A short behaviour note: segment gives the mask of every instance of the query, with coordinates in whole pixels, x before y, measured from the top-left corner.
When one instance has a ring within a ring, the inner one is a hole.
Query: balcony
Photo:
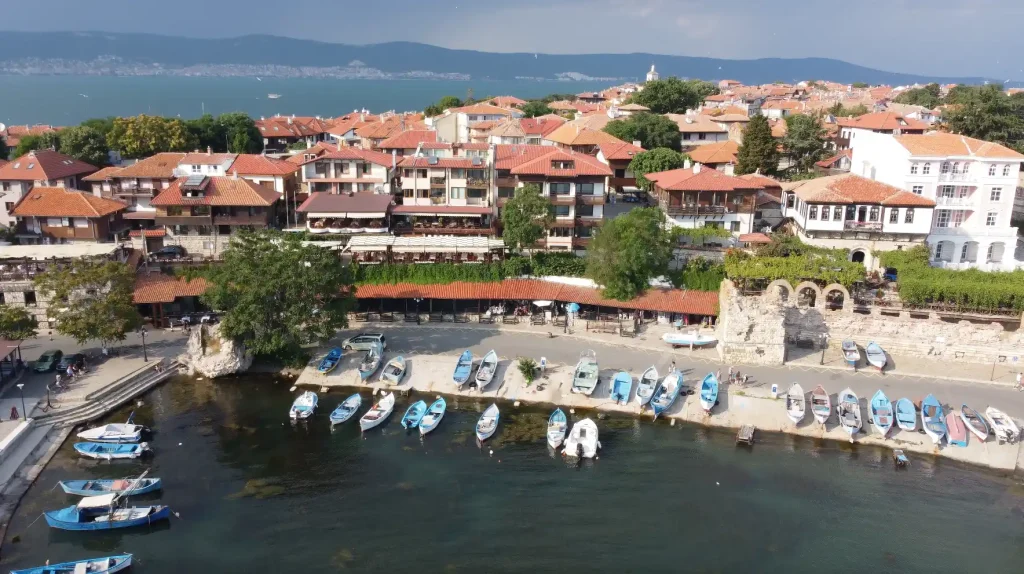
[[[513,188],[517,186],[517,180],[513,177],[498,177],[496,180],[496,185],[499,187],[513,187]]]
[[[605,205],[606,200],[604,195],[588,194],[578,196],[582,204],[587,205]]]
[[[446,187],[446,178],[442,177],[430,177],[430,187]]]
[[[497,204],[500,208],[501,207],[505,206],[511,198],[512,197],[498,197],[497,200]]]
[[[573,246],[579,248],[587,248],[591,241],[591,237],[577,237],[572,240]]]
[[[967,181],[971,179],[971,174],[967,173],[940,173],[938,177],[938,181],[943,182],[960,182]]]
[[[731,212],[727,206],[713,205],[696,205],[698,204],[666,206],[662,202],[661,207],[669,216],[678,215],[723,215]]]
[[[485,198],[479,197],[468,197],[466,200],[466,205],[471,206],[486,206],[487,204]]]
[[[844,230],[853,231],[874,232],[878,232],[882,231],[882,222],[864,222],[853,220],[848,220],[844,222]]]
[[[393,226],[395,234],[400,235],[460,235],[473,236],[494,235],[497,231],[478,218],[461,217],[448,217],[430,218],[423,216],[417,216],[415,224],[405,221],[396,222]]]
[[[467,178],[467,187],[474,188],[484,188],[488,187],[489,183],[486,179],[480,178]]]
[[[973,207],[973,197],[970,196],[966,197],[940,197],[936,198],[936,202],[937,206],[948,207]]]
[[[636,187],[636,182],[635,178],[617,177],[613,177],[609,179],[609,186],[616,188],[627,187]]]
[[[555,205],[574,205],[576,202],[575,196],[567,195],[551,195],[548,196],[551,203]]]
[[[433,196],[429,198],[430,202],[430,205],[446,205],[448,204],[446,196]]]
[[[252,215],[247,213],[243,214],[218,214],[213,216],[213,223],[216,225],[245,225],[266,226],[268,222],[268,215],[264,214]]]
[[[188,226],[209,226],[213,224],[213,219],[211,215],[179,215],[173,216],[157,214],[155,218],[156,225],[161,226],[173,226],[177,225]]]
[[[154,197],[156,190],[152,188],[132,187],[126,187],[122,186],[122,187],[114,189],[112,193],[117,196]]]
[[[31,236],[39,238],[63,239],[82,240],[96,240],[98,239],[93,230],[92,225],[86,228],[66,226],[68,227],[54,227],[43,225],[40,232],[29,231],[25,230],[21,227],[18,228],[17,234],[21,236]]]

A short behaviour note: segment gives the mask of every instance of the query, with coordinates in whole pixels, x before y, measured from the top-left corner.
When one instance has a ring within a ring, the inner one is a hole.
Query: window
[[[816,220],[817,218],[818,206],[816,205],[811,205],[809,208],[808,215],[808,219],[812,220]]]
[[[555,170],[570,170],[574,169],[574,160],[551,160],[551,168]]]
[[[869,221],[874,222],[878,222],[880,215],[880,208],[877,206],[872,206],[870,209]]]
[[[999,201],[1001,197],[1001,188],[995,187],[990,189],[990,201],[995,202]]]
[[[997,212],[988,212],[986,220],[986,226],[996,226],[997,220],[997,216],[998,216]]]
[[[961,261],[969,261],[968,256],[969,252],[970,242],[966,242],[963,246],[961,253],[961,258],[960,256]]]
[[[691,139],[691,134],[689,133],[683,133],[682,135],[682,139],[685,141],[687,141]]]
[[[7,213],[9,214],[14,208],[15,203],[13,202],[5,202],[5,208]]]
[[[740,230],[740,222],[738,221],[734,221],[730,223],[730,231],[735,232],[739,232]]]
[[[913,222],[914,216],[914,209],[912,208],[907,208],[904,222],[908,224],[914,223]]]
[[[821,220],[824,221],[828,221],[829,219],[830,212],[831,210],[829,206],[822,206],[821,213]]]
[[[912,191],[914,194],[921,195],[923,194],[923,185],[916,185],[912,187]]]
[[[580,205],[576,207],[576,215],[580,217],[594,217],[594,206],[590,205]]]
[[[1003,166],[1003,168],[1002,175],[1005,177],[1010,176],[1011,167],[1012,166],[1008,164]]]
[[[897,208],[894,208],[890,210],[890,214],[889,223],[894,224],[898,223],[898,219],[899,211]]]
[[[554,206],[554,213],[556,217],[568,217],[570,214],[570,206],[564,206],[558,205],[560,206]]]
[[[996,176],[997,170],[997,165],[993,164],[989,166],[988,173],[989,176]]]
[[[63,218],[47,218],[46,225],[49,227],[63,227]]]
[[[835,206],[833,212],[833,219],[836,221],[842,221],[843,217],[842,211],[842,207],[840,206]]]
[[[36,306],[37,303],[36,298],[36,291],[27,291],[23,293],[25,304],[27,306]]]
[[[615,173],[614,177],[619,178],[625,178],[625,169],[615,169],[614,172]]]
[[[939,210],[936,220],[936,227],[949,227],[950,219],[950,210]]]
[[[566,182],[564,183],[553,183],[549,184],[550,188],[550,195],[569,195],[570,191],[570,184]]]
[[[954,186],[940,186],[940,192],[939,196],[945,198],[954,198]]]
[[[191,165],[191,171],[193,174],[197,174],[201,172],[201,166],[199,165],[195,164]]]
[[[451,177],[455,179],[466,179],[466,170],[462,169],[451,169]]]
[[[403,189],[403,194],[404,198],[413,198],[414,196],[414,190],[410,189],[405,189],[404,191]]]
[[[11,190],[11,186],[10,182],[3,182],[1,183],[0,184],[0,190],[6,192]]]
[[[922,175],[926,175],[930,174],[930,163],[924,163],[922,166]]]
[[[910,169],[910,174],[918,174],[919,167],[917,163],[912,163]]]
[[[698,134],[698,140],[705,140],[707,134],[702,132]]]
[[[594,195],[594,184],[592,183],[577,184],[577,193],[584,195]]]
[[[515,193],[515,188],[509,187],[498,187],[498,198],[512,198]]]
[[[461,188],[453,187],[450,195],[451,199],[465,199],[465,188]]]
[[[943,247],[945,242],[940,242],[936,244],[935,255],[934,260],[939,262],[942,258]]]
[[[415,170],[417,171],[416,176],[418,178],[427,178],[427,173],[428,173],[426,169],[418,169],[420,170]]]
[[[86,218],[75,218],[73,221],[73,226],[76,228],[89,228],[89,220]]]
[[[793,194],[787,194],[786,197],[786,206],[789,210],[790,209],[794,208],[796,196]]]
[[[315,162],[314,165],[314,170],[316,175],[321,176],[325,176],[327,171],[327,164],[324,162]]]
[[[960,173],[960,166],[959,162],[953,162],[952,167],[952,174],[956,174]]]
[[[856,206],[850,205],[846,207],[845,220],[852,221],[856,220]]]
[[[945,174],[949,173],[950,169],[950,165],[949,162],[944,162],[941,164],[941,168],[940,170],[941,174]]]
[[[368,163],[364,163],[359,164],[361,165],[361,173],[365,175],[365,174],[369,174],[371,170],[371,165]]]
[[[738,206],[742,205],[743,201],[743,196],[741,195],[734,195],[732,198],[732,203],[737,206]]]

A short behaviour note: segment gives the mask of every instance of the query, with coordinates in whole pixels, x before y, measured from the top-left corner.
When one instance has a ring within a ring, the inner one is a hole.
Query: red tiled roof
[[[457,144],[459,148],[466,150],[470,150],[481,151],[487,150],[491,147],[489,143],[475,142],[469,142],[467,143]]]
[[[329,132],[330,126],[328,122],[317,117],[281,116],[275,116],[269,118],[257,120],[254,123],[264,137],[299,137],[323,134]]]
[[[852,174],[842,174],[831,176],[788,183],[784,186],[785,190],[793,193],[808,203],[847,204],[878,204],[887,206],[930,207],[935,206],[935,202],[929,199],[887,184]]]
[[[422,143],[437,143],[437,135],[436,131],[430,130],[409,130],[393,136],[381,142],[378,146],[381,149],[413,149]]]
[[[223,163],[235,160],[238,154],[228,153],[214,153],[210,152],[208,147],[208,152],[201,152],[197,151],[187,154],[180,160],[179,164],[194,165],[219,165]]]
[[[229,168],[228,173],[236,172],[240,175],[265,176],[283,176],[295,173],[299,168],[295,165],[287,161],[268,157],[263,155],[255,154],[239,154]]]
[[[613,175],[611,169],[605,164],[599,161],[595,157],[580,153],[574,153],[549,146],[541,146],[548,147],[552,150],[534,159],[520,163],[511,169],[511,173],[517,175],[542,175],[552,177],[605,176]],[[571,168],[554,167],[553,162],[571,162]]]
[[[139,161],[118,171],[113,177],[128,178],[170,179],[174,177],[173,171],[187,154],[175,152],[159,153]]]
[[[155,273],[141,274],[137,276],[133,297],[136,304],[173,303],[176,298],[181,297],[202,295],[208,288],[208,282],[203,278],[198,278],[188,281],[183,278],[178,278],[163,274]]]
[[[392,155],[376,151],[349,147],[332,147],[326,149],[322,154],[312,159],[303,161],[303,164],[309,163],[324,159],[360,160],[387,167],[391,167]]]
[[[129,236],[135,238],[143,237],[144,236],[148,238],[153,237],[162,237],[166,236],[166,229],[148,229],[144,230],[132,230],[129,232]]]
[[[770,189],[774,188],[781,189],[781,183],[773,178],[757,173],[748,174],[737,176],[742,179],[746,180],[766,189]]]
[[[898,130],[905,131],[924,131],[930,128],[928,124],[911,118],[906,118],[891,112],[878,112],[866,114],[852,118],[837,118],[838,126],[873,130],[888,131]]]
[[[516,107],[521,106],[527,103],[526,101],[514,96],[498,96],[489,101],[493,104],[500,107]]]
[[[29,181],[38,181],[55,180],[77,175],[89,174],[98,170],[96,167],[66,155],[50,150],[37,150],[19,157],[0,167],[0,180]]]
[[[613,160],[630,161],[637,154],[646,151],[642,148],[626,142],[611,144],[601,144],[599,148],[602,155],[606,160]]]
[[[508,116],[512,114],[508,109],[485,103],[480,103],[456,108],[453,108],[449,111],[471,115],[493,115]]]
[[[118,173],[123,168],[110,166],[103,168],[96,172],[82,178],[82,182],[101,182],[110,178]]]
[[[846,149],[839,152],[839,153],[827,159],[816,162],[815,161],[815,165],[826,169],[830,168],[835,164],[842,158],[852,158],[852,149]]]
[[[126,209],[127,205],[122,202],[95,196],[88,193],[56,187],[35,187],[28,192],[16,205],[12,212],[14,216],[61,217],[74,217],[97,218],[112,214]]]
[[[279,199],[279,195],[276,191],[268,189],[242,178],[236,178],[229,176],[220,176],[216,177],[207,177],[203,197],[186,197],[180,187],[186,182],[185,178],[177,180],[151,200],[151,206],[215,205],[220,206],[270,206]]]
[[[388,195],[361,192],[351,195],[314,192],[295,210],[300,213],[372,213],[387,212],[391,206],[392,197]]]
[[[525,135],[533,135],[546,136],[557,129],[566,122],[564,119],[558,116],[552,115],[547,115],[534,118],[524,118],[520,120],[520,125]]]
[[[7,146],[12,148],[17,147],[23,137],[34,135],[42,135],[46,133],[54,133],[64,128],[41,124],[32,126],[24,125],[18,126],[12,125],[3,130],[0,130],[0,139],[3,139]]]
[[[737,162],[738,144],[730,139],[725,141],[702,145],[693,150],[688,153],[693,161],[705,164],[725,164]]]
[[[685,168],[649,174],[645,177],[662,189],[672,191],[730,191],[742,189],[759,189],[761,184],[725,174],[716,170],[706,167],[698,170],[697,165],[692,168]]]
[[[771,243],[771,238],[767,235],[763,233],[748,233],[746,234],[741,234],[738,239],[740,242],[753,243],[762,243],[764,244]]]

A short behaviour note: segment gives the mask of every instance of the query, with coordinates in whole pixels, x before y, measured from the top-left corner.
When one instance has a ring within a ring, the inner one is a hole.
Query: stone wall
[[[228,235],[176,235],[169,233],[164,240],[164,245],[177,245],[185,248],[186,252],[190,255],[200,255],[219,258],[230,242],[232,236]]]
[[[755,298],[741,296],[730,280],[722,281],[720,289],[720,308],[719,317],[716,327],[716,335],[719,341],[717,347],[721,358],[726,362],[747,364],[778,365],[784,363],[785,351],[785,311],[783,301],[773,285],[768,289],[775,295]]]

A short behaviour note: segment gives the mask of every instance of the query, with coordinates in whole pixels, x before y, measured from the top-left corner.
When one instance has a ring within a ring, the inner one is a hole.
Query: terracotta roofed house
[[[9,210],[30,190],[35,187],[65,187],[71,189],[77,189],[82,178],[97,171],[96,167],[66,155],[50,150],[36,150],[10,161],[0,167],[0,226],[10,226],[15,224]]]
[[[697,163],[691,167],[650,174],[645,176],[653,185],[652,195],[667,214],[671,224],[686,228],[692,228],[712,226],[725,228],[735,235],[752,232],[757,195],[763,188],[763,183],[729,175]]]
[[[509,117],[521,117],[522,113],[516,109],[504,108],[487,103],[478,103],[447,110],[442,114],[431,119],[431,125],[438,133],[438,138],[442,141],[453,143],[464,143],[486,139],[486,131],[494,127],[497,122]]]
[[[119,201],[95,196],[89,193],[61,187],[34,187],[14,207],[12,214],[17,219],[17,236],[22,243],[46,243],[105,242],[113,241],[118,233],[125,229],[121,214],[127,206]]]
[[[391,193],[391,181],[394,174],[392,167],[394,160],[391,155],[377,151],[338,146],[333,149],[328,148],[318,155],[301,163],[301,181],[306,193],[325,192],[339,193],[346,192],[372,192]]]
[[[407,130],[384,140],[379,143],[377,147],[380,151],[389,154],[393,151],[398,156],[413,155],[422,144],[431,144],[438,143],[437,132],[433,130]]]
[[[892,112],[874,112],[851,118],[837,118],[837,123],[839,127],[839,137],[837,141],[837,148],[842,149],[855,147],[858,135],[864,132],[897,135],[922,134],[929,129],[929,125],[924,122],[906,117]]]
[[[406,156],[398,165],[401,182],[402,197],[394,210],[394,226],[396,233],[419,235],[437,234],[462,235],[493,235],[496,231],[493,227],[494,203],[490,192],[492,177],[492,165],[487,152],[481,155],[455,157],[427,156],[414,157]]]
[[[568,122],[543,137],[543,142],[564,149],[586,154],[595,155],[602,144],[621,144],[625,142],[603,131],[579,126]]]
[[[738,145],[735,141],[727,140],[726,141],[700,146],[692,150],[688,153],[692,161],[702,164],[732,176],[737,161]]]
[[[635,155],[645,151],[637,142],[631,143],[622,142],[601,144],[596,158],[610,167],[612,175],[609,181],[609,190],[618,193],[634,193],[639,192],[634,175],[629,169],[629,165]]]
[[[283,116],[276,115],[270,118],[262,117],[254,122],[263,137],[264,152],[278,153],[286,151],[290,146],[303,142],[308,147],[312,146],[321,141],[325,141],[331,128],[330,122],[318,117]]]
[[[6,149],[0,148],[0,156],[5,158],[12,154],[20,143],[22,138],[28,136],[37,136],[49,133],[55,133],[64,128],[47,125],[39,124],[35,125],[17,125],[8,126],[4,129],[0,131],[0,138],[6,147]]]
[[[730,138],[728,129],[709,116],[698,114],[693,115],[675,114],[665,114],[665,116],[672,120],[678,125],[681,138],[681,144],[684,150],[696,146],[725,141]]]

